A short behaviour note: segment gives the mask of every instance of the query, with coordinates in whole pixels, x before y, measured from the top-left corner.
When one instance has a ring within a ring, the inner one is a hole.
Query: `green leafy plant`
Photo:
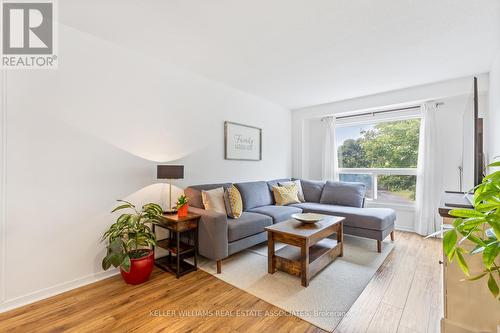
[[[487,285],[492,295],[496,298],[499,296],[500,268],[500,171],[497,171],[490,174],[483,179],[482,183],[476,186],[474,193],[473,209],[455,209],[450,211],[450,215],[456,217],[451,228],[447,229],[443,239],[443,245],[445,254],[450,262],[456,259],[463,273],[467,276],[469,280],[478,280],[487,277]],[[481,255],[484,268],[481,273],[475,276],[470,276],[469,267],[466,260],[466,255]],[[475,246],[471,249],[463,246],[465,240],[472,242]],[[500,167],[500,161],[489,165],[491,167]]]
[[[176,205],[178,209],[182,207],[183,206],[188,203],[188,197],[187,199],[186,195],[181,195],[177,200]]]
[[[132,203],[118,199],[122,204],[112,210],[112,213],[126,209],[133,211],[130,213],[123,213],[117,219],[103,235],[103,241],[107,241],[107,254],[102,261],[102,268],[107,271],[111,266],[120,267],[127,272],[129,272],[131,263],[130,259],[136,259],[148,255],[152,246],[156,245],[156,237],[149,225],[158,223],[162,216],[162,209],[158,204],[150,203],[145,205],[139,211]]]

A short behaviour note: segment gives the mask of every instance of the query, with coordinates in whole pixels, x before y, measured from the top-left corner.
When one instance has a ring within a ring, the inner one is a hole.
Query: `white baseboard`
[[[399,226],[396,225],[395,228],[395,230],[407,232],[415,232],[414,228],[411,227]]]
[[[43,289],[21,296],[8,300],[6,300],[0,304],[0,313],[14,309],[34,302],[54,296],[73,289],[99,281],[110,277],[119,274],[119,269],[112,269],[108,271],[104,271],[88,275],[84,277],[80,278]]]

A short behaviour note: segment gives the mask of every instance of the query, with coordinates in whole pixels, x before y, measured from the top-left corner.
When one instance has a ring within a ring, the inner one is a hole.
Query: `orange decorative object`
[[[178,213],[177,211],[178,217],[187,217],[188,213],[188,204],[184,204],[184,205],[179,208],[178,209]]]

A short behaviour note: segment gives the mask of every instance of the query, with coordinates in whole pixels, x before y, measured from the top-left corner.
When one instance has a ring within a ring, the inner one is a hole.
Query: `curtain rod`
[[[343,119],[347,118],[363,116],[370,115],[374,116],[374,115],[382,113],[386,113],[393,112],[411,110],[416,109],[420,109],[420,105],[416,106],[411,106],[407,107],[399,108],[384,110],[355,114],[343,116],[336,116],[338,117],[333,116],[325,117],[321,118],[321,122],[322,121],[327,118],[331,117],[335,117],[337,119]],[[436,107],[444,104],[444,102],[440,102],[436,103]]]

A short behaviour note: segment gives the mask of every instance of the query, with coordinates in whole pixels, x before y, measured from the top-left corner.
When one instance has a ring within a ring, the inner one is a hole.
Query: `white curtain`
[[[441,167],[438,161],[439,157],[436,140],[437,136],[436,111],[436,103],[427,103],[421,106],[421,118],[418,159],[417,172],[415,226],[415,231],[421,235],[427,235],[439,230],[440,220],[438,213],[438,208],[441,192],[442,175]]]
[[[322,180],[338,180],[338,161],[335,134],[335,128],[336,122],[334,117],[327,117],[322,119],[324,126],[323,154],[322,163]]]

